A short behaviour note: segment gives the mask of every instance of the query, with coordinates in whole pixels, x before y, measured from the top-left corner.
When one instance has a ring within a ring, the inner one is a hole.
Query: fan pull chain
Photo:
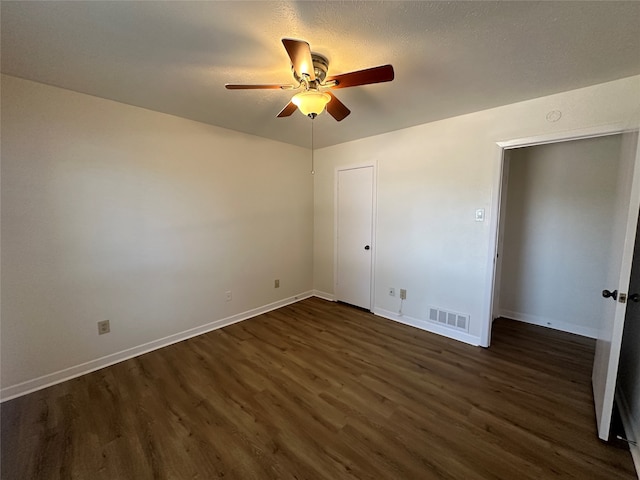
[[[315,174],[314,163],[314,130],[313,126],[314,124],[314,120],[312,117],[311,122],[311,170],[311,174],[313,175]]]

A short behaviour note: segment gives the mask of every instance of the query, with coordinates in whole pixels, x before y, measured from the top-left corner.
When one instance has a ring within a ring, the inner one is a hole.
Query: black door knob
[[[629,296],[629,300],[634,302],[636,303],[640,301],[640,296],[638,293],[634,293]]]
[[[367,245],[363,248],[366,250],[370,250],[370,246],[368,245]]]
[[[602,295],[605,299],[606,298],[612,297],[614,301],[617,300],[618,291],[616,290],[615,290],[612,292],[606,289],[602,291]]]

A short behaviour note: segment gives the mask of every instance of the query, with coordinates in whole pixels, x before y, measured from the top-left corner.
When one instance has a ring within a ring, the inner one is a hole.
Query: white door
[[[599,437],[606,441],[609,437],[619,359],[625,318],[626,298],[628,290],[640,204],[640,168],[634,168],[640,161],[636,159],[640,152],[637,133],[628,133],[623,136],[618,186],[614,216],[613,238],[610,247],[609,273],[604,276],[603,288],[615,294],[602,299],[608,305],[603,316],[603,322],[598,335],[592,375],[592,382]]]
[[[372,254],[374,173],[373,166],[337,170],[337,192],[336,213],[337,217],[336,246],[337,251],[336,272],[336,299],[362,308],[371,309]]]

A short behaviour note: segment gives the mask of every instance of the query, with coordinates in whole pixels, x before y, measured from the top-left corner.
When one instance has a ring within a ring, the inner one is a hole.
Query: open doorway
[[[592,376],[594,402],[599,438],[609,440],[610,426],[625,316],[625,309],[637,223],[640,204],[640,167],[640,151],[637,131],[602,128],[565,139],[560,135],[544,138],[517,140],[500,143],[500,172],[493,201],[496,211],[500,212],[492,225],[495,236],[491,249],[495,261],[490,275],[492,288],[489,303],[490,318],[483,339],[484,345],[490,345],[491,319],[496,316],[504,294],[499,287],[504,284],[504,270],[500,256],[501,245],[498,241],[506,236],[501,230],[506,226],[502,222],[507,216],[506,210],[510,193],[508,188],[500,189],[507,184],[513,154],[512,149],[582,139],[591,139],[621,133],[615,187],[609,194],[613,199],[613,207],[610,211],[610,235],[606,242],[600,241],[601,249],[607,252],[605,265],[601,267],[601,292],[605,299],[598,298],[602,306],[600,322],[596,329],[596,345]],[[564,298],[566,302],[579,301],[579,298]]]
[[[505,167],[497,267],[499,272],[494,309],[494,318],[499,316],[597,339],[601,320],[606,306],[599,293],[608,285],[603,285],[603,274],[608,270],[609,254],[612,238],[622,143],[621,134],[511,149],[505,159]]]

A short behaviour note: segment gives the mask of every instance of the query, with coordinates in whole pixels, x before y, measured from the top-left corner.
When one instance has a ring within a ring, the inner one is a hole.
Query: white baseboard
[[[322,299],[330,301],[335,301],[335,295],[331,294],[317,290],[313,290],[313,296],[315,296]]]
[[[619,389],[616,389],[615,395],[615,399],[618,406],[624,429],[627,440],[638,442],[640,439],[640,425],[637,419],[635,421],[625,397]],[[632,456],[637,475],[640,480],[640,446],[638,445],[629,444],[630,451]]]
[[[262,314],[313,296],[313,291],[308,291],[254,309],[196,327],[156,340],[61,370],[30,380],[4,388],[0,390],[0,403],[41,389],[42,389],[80,376],[146,353],[176,343]]]
[[[596,339],[598,335],[598,330],[595,328],[578,325],[550,318],[506,310],[500,310],[500,316],[526,323],[545,327]]]
[[[373,313],[379,316],[423,330],[440,335],[469,344],[475,346],[479,346],[481,342],[480,337],[477,337],[464,332],[460,332],[440,325],[432,322],[418,319],[404,315],[378,308],[374,308]]]

